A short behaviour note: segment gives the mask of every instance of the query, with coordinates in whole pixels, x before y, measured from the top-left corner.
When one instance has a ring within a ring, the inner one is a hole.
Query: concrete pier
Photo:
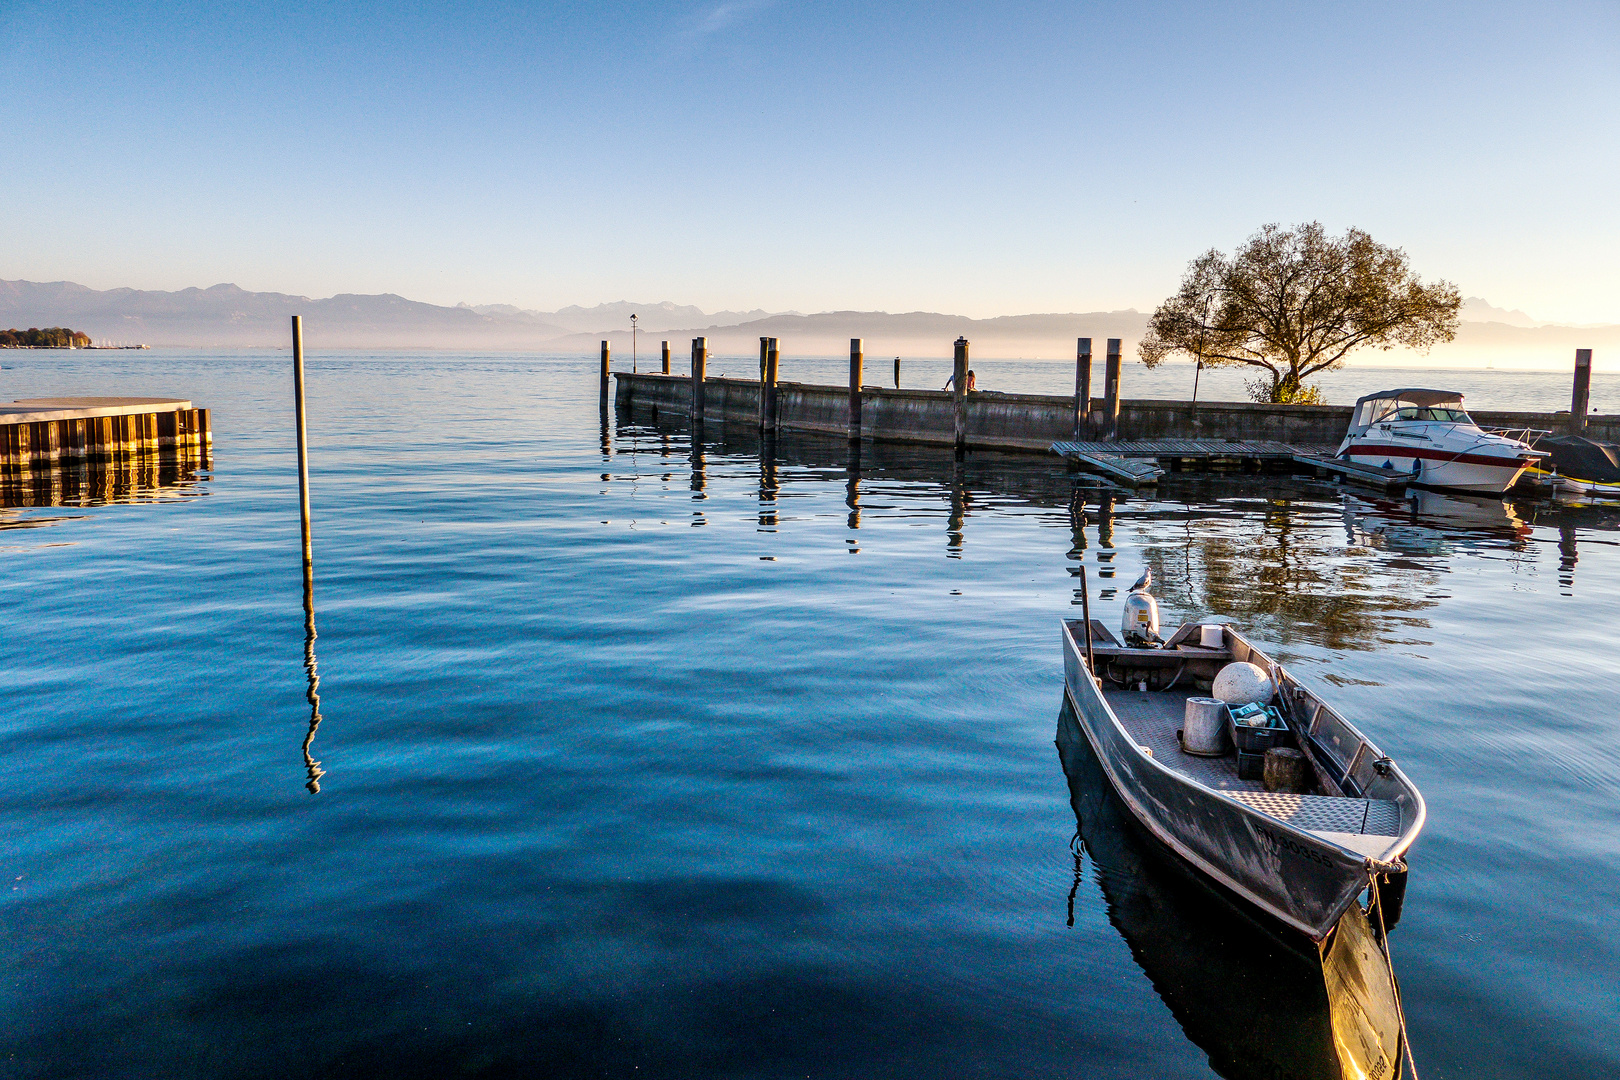
[[[0,474],[23,475],[77,461],[119,461],[169,450],[206,456],[212,444],[208,410],[194,408],[191,401],[163,398],[105,397],[63,397],[20,400],[0,405]]]
[[[1337,448],[1348,428],[1353,406],[1291,405],[1238,402],[1199,402],[1199,439],[1281,442],[1300,452]],[[1074,397],[974,391],[966,396],[966,448],[1047,453],[1054,442],[1072,440],[1075,414]],[[955,442],[955,399],[951,392],[861,387],[862,439],[953,446]],[[849,438],[850,388],[783,382],[777,386],[777,425],[780,430],[813,432]],[[1120,399],[1117,432],[1120,441],[1188,438],[1189,407],[1184,400]],[[660,413],[689,414],[692,400],[691,382],[684,376],[615,373],[617,405],[656,407]],[[760,381],[710,377],[706,385],[705,416],[710,422],[759,424]],[[1569,414],[1469,410],[1482,427],[1564,430]],[[1587,420],[1587,435],[1603,441],[1620,441],[1620,416],[1592,415]],[[1092,399],[1090,413],[1105,415],[1103,400]]]

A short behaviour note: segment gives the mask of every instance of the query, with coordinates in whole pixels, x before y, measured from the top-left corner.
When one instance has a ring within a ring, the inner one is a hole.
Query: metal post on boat
[[[966,404],[969,343],[965,337],[959,337],[955,343],[953,377],[954,405],[954,445],[956,455],[960,457],[965,451],[966,431]]]
[[[1091,622],[1089,614],[1089,594],[1086,568],[1083,564],[1080,569],[1082,612],[1084,623],[1084,633],[1087,664],[1090,676],[1095,679],[1096,675],[1095,670]]]
[[[610,362],[610,346],[608,340],[602,340],[600,346],[600,407],[605,409],[608,405],[609,397]]]
[[[1074,430],[1073,437],[1075,441],[1085,441],[1089,434],[1090,390],[1092,349],[1091,338],[1077,338],[1077,355]]]
[[[849,394],[849,428],[848,437],[850,441],[859,441],[861,437],[862,417],[862,406],[861,387],[863,372],[864,355],[862,339],[853,337],[850,341]]]
[[[307,580],[312,563],[311,521],[309,489],[302,324],[301,316],[293,315],[291,319],[296,426],[297,460],[299,477],[302,547],[302,554]]]
[[[707,353],[706,337],[699,337],[692,340],[691,362],[692,366],[692,420],[699,425],[703,422],[705,407],[705,388]]]
[[[662,342],[662,374],[666,375],[670,374],[671,366],[671,355],[669,346],[669,342],[666,340]]]
[[[1118,423],[1120,407],[1121,354],[1121,339],[1112,338],[1107,340],[1107,355],[1106,359],[1104,415],[1105,438],[1110,441],[1118,439]]]
[[[1576,349],[1570,428],[1570,435],[1582,435],[1586,428],[1589,405],[1589,397],[1592,357],[1592,349]]]

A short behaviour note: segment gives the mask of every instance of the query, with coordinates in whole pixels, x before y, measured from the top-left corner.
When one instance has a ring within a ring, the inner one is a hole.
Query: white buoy
[[[1265,670],[1251,663],[1237,662],[1225,665],[1213,680],[1211,691],[1213,696],[1230,705],[1266,704],[1271,700],[1275,689],[1272,679]]]

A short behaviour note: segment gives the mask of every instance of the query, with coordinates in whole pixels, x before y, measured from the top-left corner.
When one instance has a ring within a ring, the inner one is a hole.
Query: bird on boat
[[[1144,567],[1142,574],[1131,588],[1129,592],[1141,592],[1146,591],[1151,588],[1152,582],[1152,575],[1150,567]]]

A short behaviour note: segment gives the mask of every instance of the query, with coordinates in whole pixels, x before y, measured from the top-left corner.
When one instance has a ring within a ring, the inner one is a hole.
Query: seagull
[[[1151,587],[1152,583],[1151,567],[1144,567],[1142,574],[1131,588],[1129,592],[1145,592]]]

